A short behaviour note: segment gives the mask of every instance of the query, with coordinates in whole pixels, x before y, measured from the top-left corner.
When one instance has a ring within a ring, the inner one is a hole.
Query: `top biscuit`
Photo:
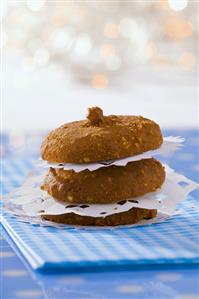
[[[114,115],[104,116],[102,110],[98,107],[88,108],[88,115],[86,120],[77,121],[65,124],[51,132],[50,133],[43,142],[41,146],[41,155],[42,159],[52,163],[88,163],[122,158],[135,155],[158,148],[162,144],[163,139],[159,125],[152,121],[141,116],[118,116]]]

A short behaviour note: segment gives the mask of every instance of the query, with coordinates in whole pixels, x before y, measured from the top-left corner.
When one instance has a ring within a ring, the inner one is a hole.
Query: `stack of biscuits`
[[[159,125],[152,121],[141,116],[118,116],[114,115],[104,116],[101,108],[97,107],[88,108],[88,115],[86,120],[77,121],[65,124],[51,132],[44,141],[41,147],[41,158],[49,163],[62,164],[68,163],[77,164],[99,163],[102,161],[108,161],[120,159],[136,155],[159,148],[163,142],[163,138]],[[91,205],[94,204],[110,204],[120,202],[142,196],[150,192],[154,192],[161,187],[165,179],[165,171],[160,162],[152,158],[130,162],[124,166],[111,165],[107,167],[103,166],[93,171],[86,169],[79,172],[62,168],[49,168],[41,188],[44,190],[57,201],[73,204]],[[127,211],[99,217],[84,216],[73,213],[69,213],[60,215],[42,215],[43,218],[54,222],[78,225],[107,226],[133,224],[143,219],[147,219],[154,218],[157,214],[157,210],[140,208],[134,207]]]

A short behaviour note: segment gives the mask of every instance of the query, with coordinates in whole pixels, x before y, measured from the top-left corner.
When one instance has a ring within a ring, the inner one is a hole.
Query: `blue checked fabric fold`
[[[95,268],[120,266],[125,268],[131,266],[141,266],[173,264],[182,264],[198,263],[199,259],[197,230],[198,228],[198,209],[193,199],[189,198],[187,202],[181,204],[180,213],[163,223],[154,225],[129,228],[103,229],[77,229],[69,228],[59,229],[52,227],[43,227],[20,222],[14,217],[9,214],[5,213],[1,216],[1,222],[4,228],[28,261],[34,269],[57,268],[63,268],[70,270],[82,268],[86,270],[89,267]]]

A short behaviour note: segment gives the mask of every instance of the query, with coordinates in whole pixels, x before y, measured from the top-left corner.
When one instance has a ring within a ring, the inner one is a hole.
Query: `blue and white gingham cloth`
[[[160,224],[129,228],[103,229],[75,229],[69,228],[59,229],[52,227],[42,227],[20,222],[14,217],[7,213],[2,212],[1,221],[3,227],[14,242],[34,269],[53,269],[64,268],[65,270],[90,269],[97,269],[106,267],[115,269],[116,266],[127,268],[131,266],[138,267],[142,266],[147,267],[152,265],[179,264],[199,263],[198,240],[198,216],[199,210],[195,199],[190,197],[186,202],[182,203],[179,207],[180,213],[174,216],[165,222]],[[31,168],[31,161],[35,156],[18,155],[17,157],[12,155],[7,159],[3,160],[2,192],[6,193],[10,191],[15,187],[21,184],[25,176]]]

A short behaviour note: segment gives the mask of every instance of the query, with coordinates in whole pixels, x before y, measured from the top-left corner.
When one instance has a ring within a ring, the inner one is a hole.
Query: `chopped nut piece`
[[[95,126],[95,125],[99,125],[102,121],[103,123],[103,110],[101,108],[97,107],[91,107],[93,108],[88,108],[88,112],[87,119],[89,120],[91,124]]]
[[[67,200],[72,201],[73,200],[73,196],[69,195],[67,196]]]
[[[90,162],[90,159],[86,157],[82,159],[84,160],[83,161],[87,163],[88,162]]]

